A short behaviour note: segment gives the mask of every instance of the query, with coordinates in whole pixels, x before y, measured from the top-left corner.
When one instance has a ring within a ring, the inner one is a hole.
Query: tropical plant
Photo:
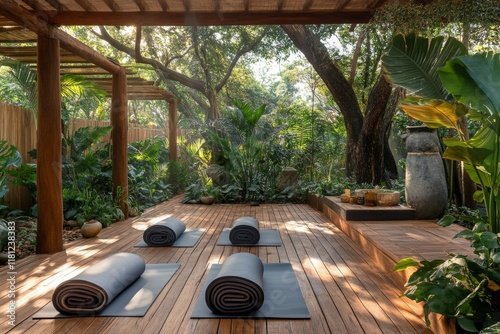
[[[63,196],[65,207],[64,215],[67,220],[73,219],[82,224],[87,221],[94,219],[99,220],[105,227],[116,221],[123,220],[124,216],[119,204],[114,202],[111,193],[106,194],[93,189],[90,186],[82,189],[77,187],[67,188],[63,189]]]
[[[463,162],[466,170],[472,179],[481,186],[481,190],[476,192],[475,199],[480,202],[484,200],[489,227],[493,233],[500,233],[499,207],[500,163],[500,98],[496,93],[498,85],[495,75],[500,74],[499,54],[490,53],[467,56],[459,55],[464,52],[463,46],[453,39],[448,40],[441,54],[451,55],[455,53],[456,57],[440,66],[436,63],[431,69],[424,69],[422,73],[433,72],[438,75],[426,75],[433,80],[423,84],[417,79],[422,76],[411,72],[410,68],[406,70],[407,75],[396,70],[403,68],[405,60],[398,65],[395,57],[391,57],[391,52],[406,46],[414,48],[415,58],[432,59],[436,57],[432,50],[440,49],[439,42],[443,39],[431,39],[428,54],[425,48],[428,39],[416,38],[410,35],[406,42],[402,36],[395,37],[393,46],[384,61],[387,71],[394,82],[410,88],[423,96],[411,96],[399,106],[410,116],[421,121],[431,128],[445,127],[455,129],[460,138],[447,138],[443,141],[447,147],[443,155],[444,158]],[[482,125],[471,139],[466,139],[458,121],[465,115]],[[452,52],[448,46],[456,44],[456,52]],[[438,55],[438,59],[446,58]]]
[[[472,230],[466,229],[454,237],[463,237],[470,241],[477,257],[470,260],[467,256],[451,254],[448,260],[418,261],[408,258],[400,261],[394,269],[401,270],[416,266],[417,270],[409,279],[404,295],[416,301],[423,301],[426,320],[429,325],[428,314],[433,312],[457,318],[459,325],[466,330],[472,332],[491,333],[499,331],[500,307],[498,296],[500,285],[500,222],[499,218],[500,184],[500,98],[497,93],[499,86],[496,78],[500,73],[500,55],[489,53],[470,56],[460,54],[461,47],[453,40],[449,40],[446,45],[456,44],[459,53],[440,66],[435,65],[431,68],[436,72],[438,76],[433,76],[434,88],[424,94],[423,87],[419,92],[428,96],[413,96],[406,99],[400,106],[407,114],[433,128],[443,127],[455,129],[460,138],[447,138],[443,141],[447,147],[442,157],[463,162],[466,170],[473,180],[482,187],[475,193],[475,200],[484,201],[486,212],[486,217],[475,219],[469,217],[475,224]],[[421,59],[424,63],[427,56],[440,49],[438,40],[420,39],[410,35],[409,44],[400,36],[395,39],[395,44],[384,61],[391,78],[398,84],[415,88],[421,86],[414,76],[407,76],[395,70],[399,67],[388,65],[394,60],[395,48],[411,47],[415,59]],[[481,126],[471,139],[465,138],[459,120],[466,115]],[[448,225],[456,219],[451,216],[446,216],[440,221],[440,225]],[[440,93],[430,97],[433,91]],[[430,59],[437,59],[435,53]]]
[[[223,118],[218,120],[215,127],[218,131],[213,131],[209,134],[213,144],[219,147],[222,151],[224,159],[224,165],[235,184],[242,190],[242,198],[245,200],[253,200],[248,197],[251,188],[255,187],[263,170],[261,164],[265,150],[265,141],[269,139],[271,130],[262,124],[258,124],[265,112],[265,104],[255,109],[250,105],[238,101],[234,101],[237,108],[226,113]],[[221,137],[219,133],[225,134]]]
[[[0,211],[4,210],[8,208],[4,203],[4,199],[9,191],[12,184],[11,180],[9,176],[9,172],[14,168],[21,166],[22,161],[21,156],[17,149],[13,145],[9,145],[6,140],[0,140]]]
[[[9,102],[32,110],[36,118],[38,107],[37,93],[38,94],[36,83],[37,74],[29,64],[16,62],[9,60],[4,60],[0,62],[0,66],[5,66],[9,69],[6,71],[7,75],[1,82],[0,89],[0,96],[4,100]],[[106,94],[104,90],[80,75],[68,74],[61,75],[61,88],[62,104],[66,111],[75,110],[78,108],[90,108],[94,109],[97,103],[99,103]]]
[[[140,211],[146,208],[167,200],[172,197],[172,188],[169,183],[168,168],[168,159],[169,153],[166,147],[166,139],[159,137],[154,137],[141,141],[137,141],[130,144],[128,148],[128,155],[129,169],[128,173],[129,179],[129,196],[131,201],[136,204],[136,208]]]
[[[464,255],[456,254],[451,254],[448,259],[437,259],[430,261],[416,261],[412,258],[406,258],[399,261],[393,270],[400,271],[410,268],[416,269],[406,284],[405,296],[417,302],[423,302],[426,324],[430,325],[429,314],[432,312],[455,318],[462,329],[472,333],[479,332],[484,334],[500,332],[500,246],[498,234],[489,232],[487,224],[480,222],[475,224],[473,230],[465,229],[454,237],[469,239],[477,257],[471,259]]]

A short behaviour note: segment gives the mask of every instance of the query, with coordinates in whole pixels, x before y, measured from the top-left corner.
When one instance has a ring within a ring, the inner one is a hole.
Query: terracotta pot
[[[97,236],[98,234],[102,229],[102,225],[99,221],[95,220],[91,220],[93,221],[86,222],[83,224],[80,230],[81,235],[86,238],[89,238]]]

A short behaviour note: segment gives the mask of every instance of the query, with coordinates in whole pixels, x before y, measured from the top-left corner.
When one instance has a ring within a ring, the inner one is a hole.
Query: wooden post
[[[37,183],[38,213],[38,224],[36,253],[55,253],[63,250],[63,212],[62,189],[62,148],[61,109],[60,64],[60,50],[59,41],[50,37],[38,36],[37,50],[38,54],[37,76],[38,80],[38,100]]]
[[[128,161],[127,156],[128,134],[127,89],[127,78],[123,69],[118,73],[113,75],[111,112],[112,136],[113,153],[112,153],[113,195],[115,199],[120,195],[119,202],[120,200],[122,211],[128,219],[128,208],[126,201],[128,198]]]
[[[178,156],[177,149],[177,99],[171,99],[167,102],[169,102],[169,143],[170,161],[177,161],[178,159],[177,154]]]

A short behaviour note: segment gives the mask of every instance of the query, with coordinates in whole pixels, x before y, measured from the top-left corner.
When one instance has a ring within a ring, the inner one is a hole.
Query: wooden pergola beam
[[[111,120],[113,131],[112,137],[113,143],[113,190],[116,195],[120,189],[120,199],[125,216],[129,216],[125,201],[128,197],[127,133],[128,126],[126,74],[124,68],[108,59],[66,33],[42,20],[11,0],[3,0],[0,9],[0,14],[29,29],[38,35],[38,90],[39,94],[38,127],[38,163],[37,167],[38,215],[37,252],[42,253],[50,253],[62,251],[63,208],[62,203],[62,171],[61,114],[60,61],[60,47],[87,60],[99,66],[113,75],[113,82]]]
[[[37,240],[36,249],[37,253],[55,253],[63,250],[63,218],[62,181],[62,154],[61,135],[62,131],[61,120],[61,90],[59,68],[59,40],[44,36],[38,36],[38,60],[39,64],[37,76],[38,80],[38,101],[37,168],[37,191],[38,209]]]
[[[298,24],[302,25],[313,24],[368,23],[373,16],[374,10],[370,9],[350,10],[315,10],[293,11],[264,11],[260,12],[256,11],[206,12],[165,12],[161,11],[155,12],[151,11],[145,12],[92,12],[90,16],[88,12],[46,12],[47,20],[56,25],[74,25],[85,26],[102,25],[104,21],[106,25],[121,26],[207,26],[242,25],[263,25]],[[189,5],[189,1],[183,1],[184,6]]]
[[[0,13],[20,25],[29,29],[34,32],[39,36],[47,37],[59,40],[60,47],[76,55],[80,56],[86,60],[95,64],[112,74],[117,74],[122,71],[122,67],[118,64],[112,62],[108,59],[74,38],[70,35],[58,29],[52,29],[52,26],[38,17],[34,15],[29,11],[20,6],[12,0],[3,0],[0,9]]]
[[[113,189],[113,198],[118,198],[121,204],[121,208],[125,215],[125,218],[128,218],[128,208],[127,204],[128,194],[128,158],[127,154],[128,138],[127,87],[127,77],[123,70],[121,73],[113,74],[112,100],[111,109],[111,118],[112,130],[111,134],[113,145],[112,167]]]

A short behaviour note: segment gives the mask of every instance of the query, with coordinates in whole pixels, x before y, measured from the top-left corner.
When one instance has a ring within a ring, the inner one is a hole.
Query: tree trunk
[[[368,102],[367,109],[361,134],[358,141],[356,149],[356,161],[354,174],[356,183],[364,183],[379,184],[383,178],[384,164],[384,144],[385,140],[384,121],[384,116],[392,89],[390,84],[386,81],[383,75],[379,75],[377,82],[371,91]]]
[[[319,38],[305,26],[295,25],[285,25],[281,26],[297,47],[305,56],[325,83],[344,118],[347,135],[346,160],[346,168],[348,176],[354,176],[356,183],[365,182],[375,184],[379,184],[383,178],[384,158],[384,117],[391,92],[391,86],[381,75],[372,90],[368,102],[364,119],[356,95],[352,86],[345,77],[339,67],[330,57],[328,51]]]
[[[208,111],[206,115],[206,121],[208,121],[216,119],[220,117],[220,112],[217,101],[217,94],[214,89],[210,89],[206,96],[207,96],[209,103],[209,107]]]
[[[304,26],[298,25],[283,25],[282,27],[291,39],[297,48],[301,51],[311,64],[323,81],[329,90],[335,102],[336,102],[345,121],[347,135],[346,158],[346,168],[348,175],[352,175],[355,170],[356,161],[355,154],[357,144],[363,125],[363,117],[354,91],[352,87],[344,76],[341,70],[335,62],[331,59],[328,51],[317,36]]]

